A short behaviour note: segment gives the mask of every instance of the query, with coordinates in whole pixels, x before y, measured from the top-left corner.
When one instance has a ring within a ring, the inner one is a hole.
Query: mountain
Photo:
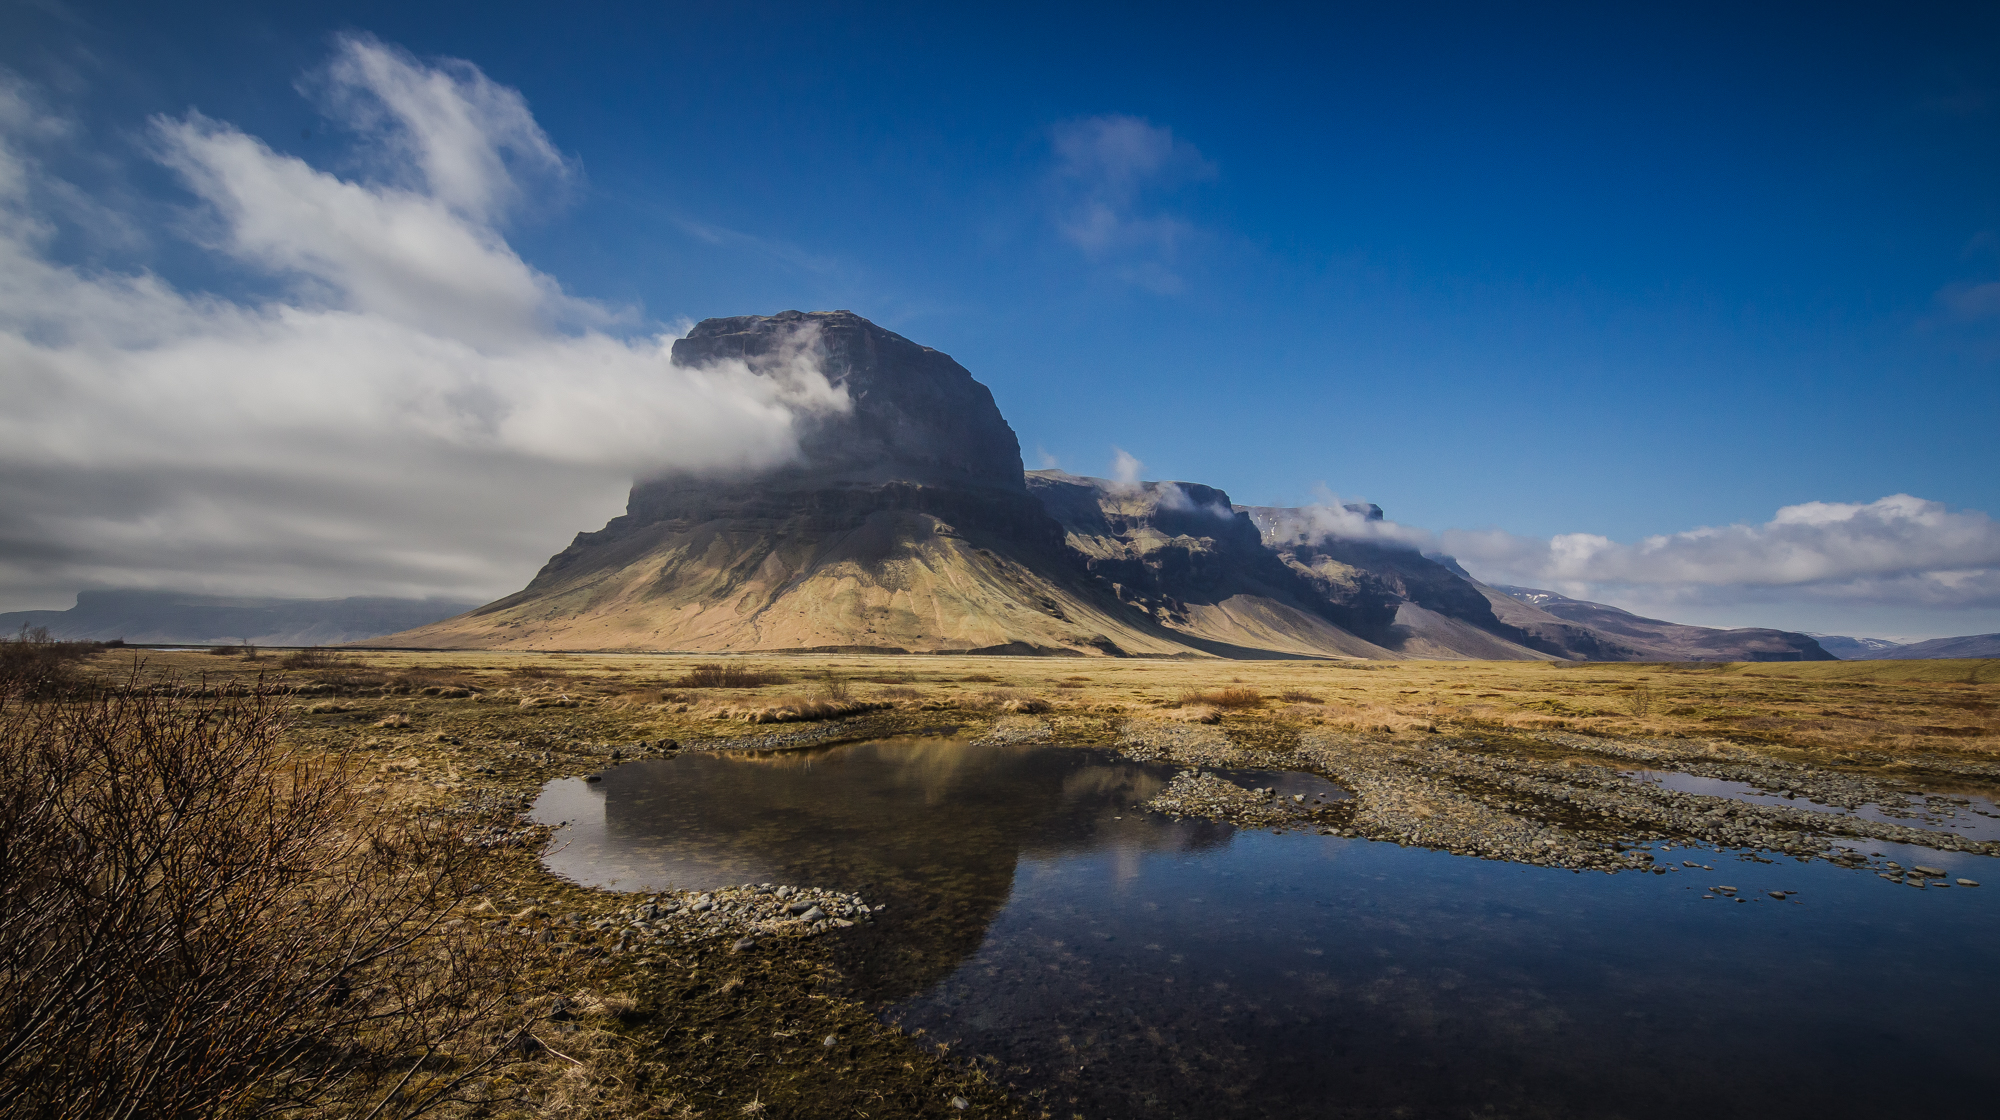
[[[1381,605],[1331,600],[1264,546],[1259,530],[1221,491],[1196,484],[1168,482],[1115,482],[1045,469],[1027,474],[1027,488],[1063,529],[1065,544],[1086,573],[1114,600],[1195,649],[1224,656],[1393,657],[1393,652],[1360,636]]]
[[[522,591],[455,617],[361,643],[386,646],[713,651],[912,651],[1263,658],[1464,658],[1635,660],[1731,656],[1755,659],[1829,657],[1804,635],[1679,627],[1584,603],[1560,610],[1480,584],[1453,561],[1368,535],[1383,513],[1371,505],[1332,511],[1363,529],[1357,534],[1322,523],[1329,511],[1235,506],[1223,491],[1191,482],[1124,482],[1023,469],[1017,439],[986,388],[950,357],[843,311],[706,319],[673,346],[675,363],[694,367],[729,359],[768,369],[810,353],[851,402],[851,409],[801,421],[797,461],[746,475],[664,475],[634,485],[624,514],[555,555]],[[1573,618],[1575,607],[1610,613]]]
[[[0,614],[0,635],[12,634],[24,627],[46,627],[57,640],[123,640],[135,644],[239,644],[305,646],[347,643],[421,626],[466,610],[473,604],[439,599],[347,598],[325,600],[205,596],[163,591],[109,590],[79,592],[75,607],[62,611],[44,610]]]
[[[673,347],[675,363],[696,367],[730,357],[758,367],[806,346],[817,350],[828,378],[848,392],[852,411],[802,422],[799,461],[775,470],[733,477],[670,475],[635,484],[625,513],[596,532],[581,533],[520,592],[452,619],[371,643],[499,648],[660,649],[696,651],[840,650],[1191,654],[1193,649],[1100,589],[1066,550],[1062,529],[1027,490],[1017,440],[986,388],[947,355],[903,338],[846,311],[704,320]]]
[[[1895,656],[1893,651],[1904,648],[1904,644],[1884,639],[1818,634],[1810,634],[1822,647],[1837,658],[1847,660],[1881,659]]]
[[[2000,633],[1935,639],[1909,644],[1878,655],[1881,659],[1898,659],[2000,658]]]
[[[1499,591],[1546,614],[1580,625],[1644,654],[1643,660],[1680,661],[1817,661],[1837,659],[1806,634],[1761,628],[1717,629],[1678,624],[1639,616],[1615,607],[1574,599],[1541,589],[1501,586]]]

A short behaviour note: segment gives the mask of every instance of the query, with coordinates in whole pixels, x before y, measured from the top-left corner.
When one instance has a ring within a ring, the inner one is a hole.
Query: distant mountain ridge
[[[0,613],[0,636],[9,636],[24,627],[46,627],[57,640],[124,641],[136,644],[239,644],[302,646],[341,644],[388,634],[438,621],[469,609],[473,604],[457,600],[354,597],[324,600],[217,596],[146,590],[81,591],[71,609]]]
[[[1839,659],[1848,660],[1882,659],[1891,657],[1894,651],[1904,648],[1904,643],[1884,639],[1821,634],[1812,634],[1822,647]]]
[[[1940,638],[1905,645],[1880,655],[1884,659],[1904,660],[1974,658],[2000,658],[2000,633]]]
[[[1828,661],[1837,659],[1807,634],[1762,628],[1717,629],[1685,625],[1647,618],[1608,605],[1573,599],[1547,590],[1503,585],[1496,589],[1541,611],[1607,636],[1644,655],[1635,659],[1669,661],[1723,660],[1732,661]]]
[[[1810,637],[1777,631],[1715,631],[1649,620],[1570,599],[1557,611],[1480,584],[1448,557],[1311,530],[1305,511],[1235,506],[1223,491],[1191,482],[1125,482],[1022,469],[1018,440],[985,387],[948,356],[883,329],[848,311],[705,319],[673,346],[679,365],[739,359],[756,368],[813,347],[828,378],[847,392],[853,409],[803,422],[797,462],[748,476],[660,476],[634,485],[625,514],[560,551],[522,591],[461,615],[362,644],[440,647],[718,651],[852,650],[1253,658],[1830,659]],[[1345,515],[1380,522],[1380,508],[1355,505]]]

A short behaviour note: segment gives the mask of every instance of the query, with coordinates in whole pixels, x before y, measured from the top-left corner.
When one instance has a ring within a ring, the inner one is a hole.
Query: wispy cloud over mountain
[[[632,476],[660,470],[753,469],[794,456],[797,418],[847,406],[804,346],[789,361],[753,370],[737,362],[688,370],[669,361],[670,335],[633,323],[629,314],[572,295],[517,254],[504,235],[510,214],[561,194],[574,173],[519,96],[463,61],[424,62],[366,37],[347,37],[306,88],[358,141],[351,169],[337,176],[197,112],[150,122],[150,155],[175,172],[197,202],[196,237],[253,296],[189,291],[150,271],[97,271],[58,259],[52,247],[78,192],[42,171],[35,150],[63,132],[64,120],[18,83],[0,90],[0,410],[0,594],[22,601],[89,584],[308,594],[461,594],[510,589],[576,527],[613,510]]]
[[[1124,280],[1159,292],[1178,290],[1181,281],[1174,267],[1179,248],[1195,233],[1192,223],[1157,204],[1159,194],[1190,182],[1214,177],[1216,169],[1195,146],[1175,136],[1171,129],[1133,116],[1112,114],[1063,121],[1052,130],[1057,194],[1056,224],[1063,237],[1093,259],[1111,265]]]

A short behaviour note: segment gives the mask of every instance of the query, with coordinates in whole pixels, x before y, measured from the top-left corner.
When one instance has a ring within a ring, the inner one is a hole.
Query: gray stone
[[[1955,880],[1958,885],[1966,887],[1978,887],[1980,884],[1976,881],[1964,878],[1960,878]]]
[[[800,922],[811,923],[824,920],[827,916],[816,904],[799,916]]]

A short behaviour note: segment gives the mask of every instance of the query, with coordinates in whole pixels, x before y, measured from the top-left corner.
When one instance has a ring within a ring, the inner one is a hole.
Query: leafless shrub
[[[893,686],[876,689],[875,698],[882,700],[916,700],[922,697],[922,691],[915,688],[903,686]]]
[[[1324,702],[1322,698],[1313,694],[1297,689],[1289,689],[1279,693],[1279,699],[1289,703],[1319,704]]]
[[[98,644],[90,642],[67,642],[54,640],[45,626],[32,628],[24,625],[14,639],[0,639],[0,690],[35,696],[50,695],[75,686],[75,665],[103,648]]]
[[[1651,689],[1645,686],[1639,686],[1631,692],[1627,698],[1627,706],[1633,716],[1637,718],[1645,718],[1649,716],[1652,710],[1653,696]]]
[[[448,912],[468,896],[480,854],[459,831],[434,822],[366,813],[351,799],[349,776],[337,762],[292,758],[281,747],[279,697],[128,688],[40,703],[0,694],[0,1010],[0,1114],[58,1117],[196,1117],[315,1110],[410,1118],[480,1093],[498,1066],[521,1059],[506,1046],[528,1026],[517,978],[530,945],[446,924]]]
[[[703,688],[753,688],[766,685],[786,683],[786,679],[777,673],[721,663],[703,663],[693,667],[674,683],[675,687],[690,689]]]
[[[569,671],[564,669],[532,664],[514,666],[509,672],[513,676],[534,679],[541,679],[566,677],[570,675]]]
[[[281,658],[279,663],[282,668],[294,670],[327,670],[339,668],[360,668],[362,663],[350,656],[343,656],[341,651],[318,647],[292,651]]]

